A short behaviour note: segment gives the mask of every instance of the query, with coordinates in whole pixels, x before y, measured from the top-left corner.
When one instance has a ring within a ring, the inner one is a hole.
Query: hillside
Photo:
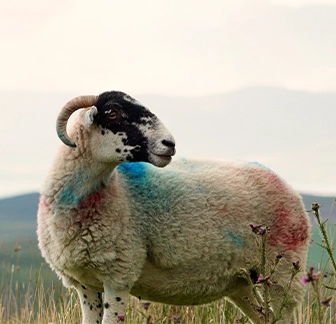
[[[12,241],[14,239],[30,239],[36,237],[36,218],[39,195],[38,193],[32,193],[3,199],[0,199],[0,242]]]

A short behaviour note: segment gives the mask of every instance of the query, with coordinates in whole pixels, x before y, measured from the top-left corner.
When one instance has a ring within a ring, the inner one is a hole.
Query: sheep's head
[[[88,141],[93,157],[100,161],[105,162],[121,163],[126,161],[133,162],[139,161],[148,162],[160,167],[164,167],[170,162],[172,157],[175,153],[175,140],[158,118],[146,108],[138,102],[123,92],[112,91],[103,93],[98,96],[83,96],[74,98],[66,104],[60,113],[57,120],[57,132],[59,137],[63,143],[71,147],[76,148],[76,144],[70,139],[66,131],[67,122],[73,112],[79,109],[84,108],[81,114],[81,121],[83,125],[88,131],[89,136]]]

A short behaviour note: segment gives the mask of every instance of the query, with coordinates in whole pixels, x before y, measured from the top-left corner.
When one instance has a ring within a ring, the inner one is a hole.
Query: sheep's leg
[[[262,314],[256,309],[257,302],[253,294],[251,287],[250,287],[247,282],[246,285],[240,285],[238,290],[232,293],[228,296],[231,301],[255,324],[259,324],[264,323],[264,318]]]
[[[101,324],[103,315],[102,296],[101,292],[95,291],[96,290],[91,290],[86,287],[78,285],[76,289],[78,293],[80,301],[82,313],[82,324]]]
[[[114,289],[113,287],[104,285],[104,301],[103,305],[104,309],[104,314],[102,324],[115,324],[123,321],[129,294],[129,289],[122,290],[118,289]]]

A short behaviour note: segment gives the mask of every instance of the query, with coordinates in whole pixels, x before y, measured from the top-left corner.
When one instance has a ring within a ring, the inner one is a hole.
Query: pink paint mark
[[[41,195],[40,198],[38,212],[38,216],[40,219],[44,219],[48,214],[50,210],[50,208],[48,204],[47,203],[47,197],[43,195]]]
[[[272,173],[270,173],[269,176],[269,182],[274,189],[279,193],[285,190],[285,187],[283,182],[276,174]]]
[[[46,201],[47,200],[46,196],[42,195],[40,197],[39,205],[39,209],[43,210],[48,209],[49,209],[49,206]]]
[[[89,208],[91,208],[98,203],[102,202],[103,200],[103,195],[101,194],[102,193],[98,191],[92,193],[88,196],[85,198],[81,200],[78,207],[82,209]]]
[[[285,207],[280,207],[275,211],[273,224],[271,225],[271,229],[268,242],[272,246],[278,245],[287,250],[295,250],[296,248],[305,244],[308,238],[309,227],[306,219],[304,215],[297,215],[291,214]]]

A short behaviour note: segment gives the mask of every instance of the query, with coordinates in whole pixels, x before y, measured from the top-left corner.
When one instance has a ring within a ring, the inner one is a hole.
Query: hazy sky
[[[144,0],[140,1],[82,0],[1,0],[0,17],[1,54],[0,67],[1,73],[0,86],[1,90],[100,92],[104,89],[126,89],[131,93],[152,93],[186,95],[200,95],[217,93],[251,85],[273,85],[315,91],[336,90],[336,0],[210,0],[206,1],[184,0]]]
[[[162,94],[172,96],[201,96],[221,93],[255,85],[274,86],[316,92],[336,91],[336,0],[160,0],[124,1],[112,0],[0,0],[0,94],[11,93],[23,94],[33,92],[42,100],[43,93],[64,94],[64,102],[54,102],[42,113],[35,107],[25,107],[21,97],[20,108],[15,99],[1,103],[0,137],[0,196],[24,191],[37,190],[53,157],[50,153],[36,150],[38,130],[40,124],[50,125],[50,132],[42,135],[47,139],[55,137],[54,125],[57,112],[69,97],[82,94],[97,94],[106,90],[122,90],[134,96],[148,94]],[[328,165],[324,173],[331,174],[335,171]],[[49,143],[54,148],[58,141]],[[31,148],[25,143],[31,139]],[[37,116],[31,117],[32,110]],[[295,151],[290,159],[295,159]],[[302,174],[302,178],[311,176]]]

